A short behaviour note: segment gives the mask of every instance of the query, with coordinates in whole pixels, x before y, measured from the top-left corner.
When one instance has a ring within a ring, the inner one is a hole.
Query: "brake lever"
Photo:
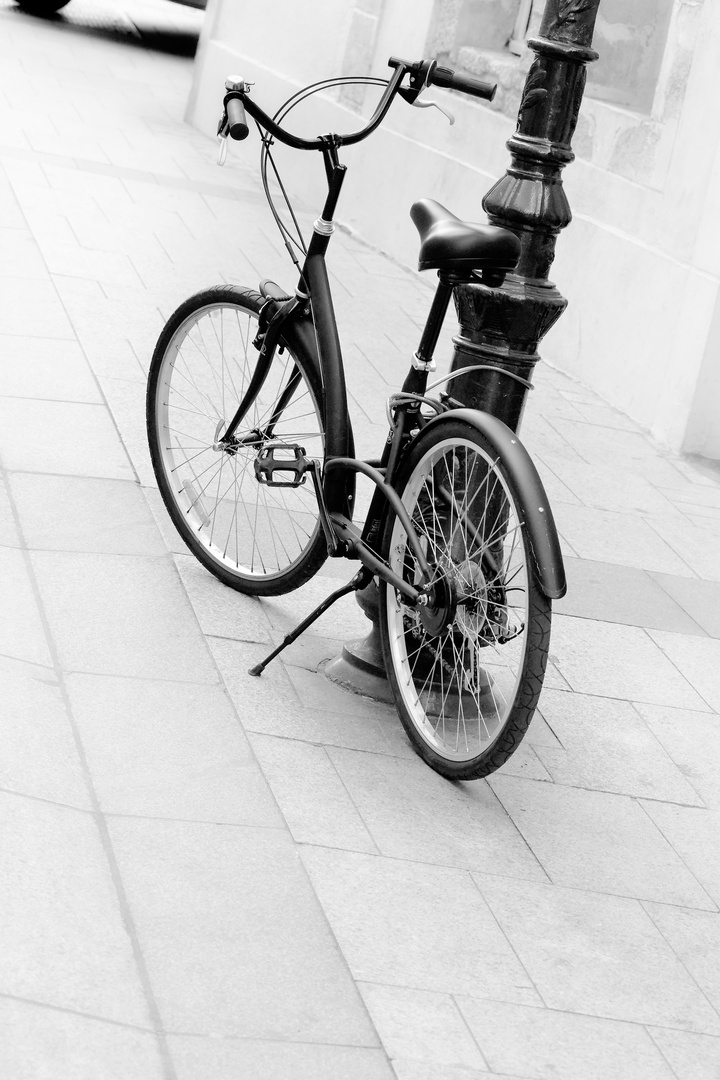
[[[412,85],[407,87],[400,87],[398,91],[399,95],[409,104],[418,108],[427,108],[436,107],[448,120],[451,126],[455,124],[455,116],[449,112],[435,101],[429,99],[421,100],[420,96],[424,88],[423,86],[417,87]]]
[[[217,137],[219,145],[217,165],[223,166],[226,160],[228,151],[227,140],[229,132],[229,128],[227,114],[224,110],[217,129]]]
[[[420,108],[427,108],[436,107],[447,119],[452,127],[455,122],[455,116],[443,107],[437,102],[433,100],[422,100],[418,98],[418,99],[412,102],[413,107]]]

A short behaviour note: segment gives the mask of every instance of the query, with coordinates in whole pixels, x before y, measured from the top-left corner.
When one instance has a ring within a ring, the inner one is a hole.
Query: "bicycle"
[[[466,367],[427,384],[434,351],[455,285],[476,280],[497,288],[517,264],[521,243],[515,233],[496,226],[469,224],[428,198],[414,204],[410,213],[420,235],[420,269],[437,269],[438,283],[423,333],[402,388],[387,401],[389,434],[379,459],[355,458],[341,351],[325,260],[345,171],[337,152],[375,132],[397,95],[413,105],[429,85],[444,86],[488,99],[495,88],[427,61],[411,62],[390,58],[391,79],[330,79],[301,90],[272,117],[257,106],[244,79],[228,79],[218,133],[224,158],[228,136],[239,141],[248,135],[247,113],[255,121],[262,142],[261,173],[266,195],[300,277],[293,294],[266,280],[255,291],[225,284],[200,291],[179,306],[161,333],[150,365],[147,400],[148,437],[157,483],[170,516],[192,554],[226,585],[249,594],[268,596],[293,591],[313,576],[328,557],[359,560],[361,566],[350,582],[330,595],[250,673],[255,675],[341,596],[378,582],[382,655],[400,719],[415,750],[434,770],[451,779],[477,779],[499,768],[518,746],[535,711],[547,662],[552,600],[565,594],[564,569],[553,518],[538,472],[516,434],[494,416],[462,407],[446,388]],[[288,112],[307,95],[351,81],[385,87],[369,123],[352,134],[299,138],[281,125]],[[322,153],[328,194],[306,247],[270,151],[276,140],[295,149]],[[352,521],[357,473],[370,479],[375,490],[362,528]],[[294,225],[284,223],[270,193],[269,167],[280,185]]]

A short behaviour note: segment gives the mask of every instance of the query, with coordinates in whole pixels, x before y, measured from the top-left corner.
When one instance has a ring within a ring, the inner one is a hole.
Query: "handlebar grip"
[[[248,137],[249,132],[244,105],[240,97],[231,97],[227,100],[226,107],[230,137],[235,140],[240,141]]]
[[[435,67],[429,78],[429,83],[446,88],[454,89],[487,100],[493,100],[498,84],[489,83],[472,76],[456,73],[451,68]]]

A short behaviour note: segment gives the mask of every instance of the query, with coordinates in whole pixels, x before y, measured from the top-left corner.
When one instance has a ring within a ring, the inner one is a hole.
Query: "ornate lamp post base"
[[[375,700],[392,703],[393,699],[391,690],[387,681],[381,651],[379,631],[379,609],[377,587],[373,581],[367,588],[356,594],[356,601],[373,625],[368,637],[344,643],[341,655],[328,662],[322,671],[329,680],[355,693],[369,697]]]

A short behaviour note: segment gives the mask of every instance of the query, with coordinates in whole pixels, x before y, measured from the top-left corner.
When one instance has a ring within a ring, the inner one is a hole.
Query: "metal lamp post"
[[[585,87],[587,63],[598,58],[591,45],[600,0],[547,0],[539,36],[527,42],[536,55],[524,85],[516,132],[508,143],[512,161],[507,171],[482,200],[490,222],[513,230],[521,240],[521,256],[515,272],[498,289],[478,283],[456,287],[455,295],[460,331],[455,339],[451,371],[476,365],[478,369],[457,377],[452,384],[452,396],[464,404],[496,415],[515,431],[519,427],[540,342],[565,309],[568,303],[548,277],[558,234],[572,219],[562,182],[562,169],[574,159],[571,144]],[[374,626],[367,638],[344,645],[342,655],[326,665],[327,677],[361,693],[390,700],[379,646],[377,589],[373,584],[358,595],[358,602]]]
[[[491,412],[517,431],[541,340],[563,312],[568,303],[548,277],[554,254],[557,235],[572,219],[561,177],[562,169],[575,158],[571,146],[585,84],[587,63],[598,58],[590,46],[600,0],[547,0],[539,37],[527,43],[537,55],[528,73],[520,106],[517,129],[508,143],[512,164],[482,201],[490,222],[514,230],[522,242],[520,261],[514,274],[509,275],[499,289],[478,284],[457,287],[455,295],[461,333],[454,340],[453,370],[472,365],[483,365],[483,369],[458,377],[452,384],[452,395],[466,405]],[[518,380],[486,370],[488,366],[516,375]]]

